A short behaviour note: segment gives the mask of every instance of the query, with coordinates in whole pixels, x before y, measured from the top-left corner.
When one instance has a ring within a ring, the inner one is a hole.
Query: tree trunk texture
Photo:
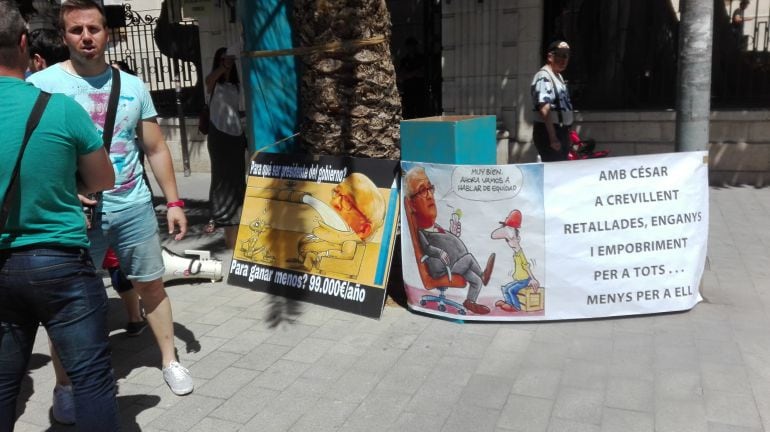
[[[320,52],[302,56],[302,68],[300,82],[300,142],[305,152],[317,154],[396,159],[400,157],[400,137],[401,103],[396,84],[396,77],[390,51],[391,19],[384,0],[294,0],[294,28],[299,47],[311,47],[335,42],[354,41],[380,36],[386,37],[382,43],[328,52]]]

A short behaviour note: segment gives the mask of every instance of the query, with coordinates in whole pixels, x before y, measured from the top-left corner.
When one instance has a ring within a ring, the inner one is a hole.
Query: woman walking
[[[239,111],[240,94],[238,73],[235,67],[235,53],[232,49],[223,47],[216,50],[211,72],[206,78],[205,83],[210,99],[209,107],[210,111],[208,141],[208,149],[211,165],[211,182],[209,195],[211,218],[205,230],[210,233],[218,227],[223,227],[226,247],[230,249],[234,249],[239,223],[240,209],[245,191],[245,156],[246,142]]]

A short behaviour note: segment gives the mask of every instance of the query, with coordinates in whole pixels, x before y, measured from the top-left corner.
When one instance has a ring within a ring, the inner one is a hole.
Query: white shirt
[[[233,136],[239,136],[243,134],[242,126],[238,109],[240,99],[238,87],[232,83],[227,82],[223,83],[216,83],[209,105],[210,109],[210,121],[218,130]]]

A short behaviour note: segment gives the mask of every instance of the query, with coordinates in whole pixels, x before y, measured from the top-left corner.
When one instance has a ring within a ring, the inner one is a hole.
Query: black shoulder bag
[[[104,148],[109,156],[114,129],[117,108],[120,92],[120,73],[116,68],[109,66],[112,74],[112,83],[102,135]],[[95,206],[84,206],[83,208],[87,218],[89,229],[94,226]],[[97,193],[89,194],[88,197],[97,201],[101,201],[101,192]]]
[[[112,83],[103,131],[103,140],[104,146],[109,156],[110,147],[114,131],[114,126],[116,117],[117,105],[120,93],[120,73],[116,68],[109,66],[112,70]]]
[[[10,203],[14,201],[19,192],[19,185],[18,176],[23,155],[31,135],[37,126],[48,102],[52,94],[41,91],[37,99],[27,120],[25,132],[18,156],[11,177],[8,187],[5,193],[0,212],[0,233],[4,232],[5,227],[10,211]]]

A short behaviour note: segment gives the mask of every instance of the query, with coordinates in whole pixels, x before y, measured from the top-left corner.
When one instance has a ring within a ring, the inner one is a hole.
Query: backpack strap
[[[52,94],[42,91],[41,90],[27,120],[25,132],[8,187],[6,190],[0,211],[0,233],[4,232],[5,225],[9,216],[10,210],[10,203],[14,201],[19,192],[19,185],[18,176],[23,155],[31,135],[39,123],[40,119]]]
[[[106,115],[102,137],[105,149],[109,155],[114,129],[117,108],[120,92],[120,73],[116,68],[109,66],[112,71],[112,81],[111,88]]]

